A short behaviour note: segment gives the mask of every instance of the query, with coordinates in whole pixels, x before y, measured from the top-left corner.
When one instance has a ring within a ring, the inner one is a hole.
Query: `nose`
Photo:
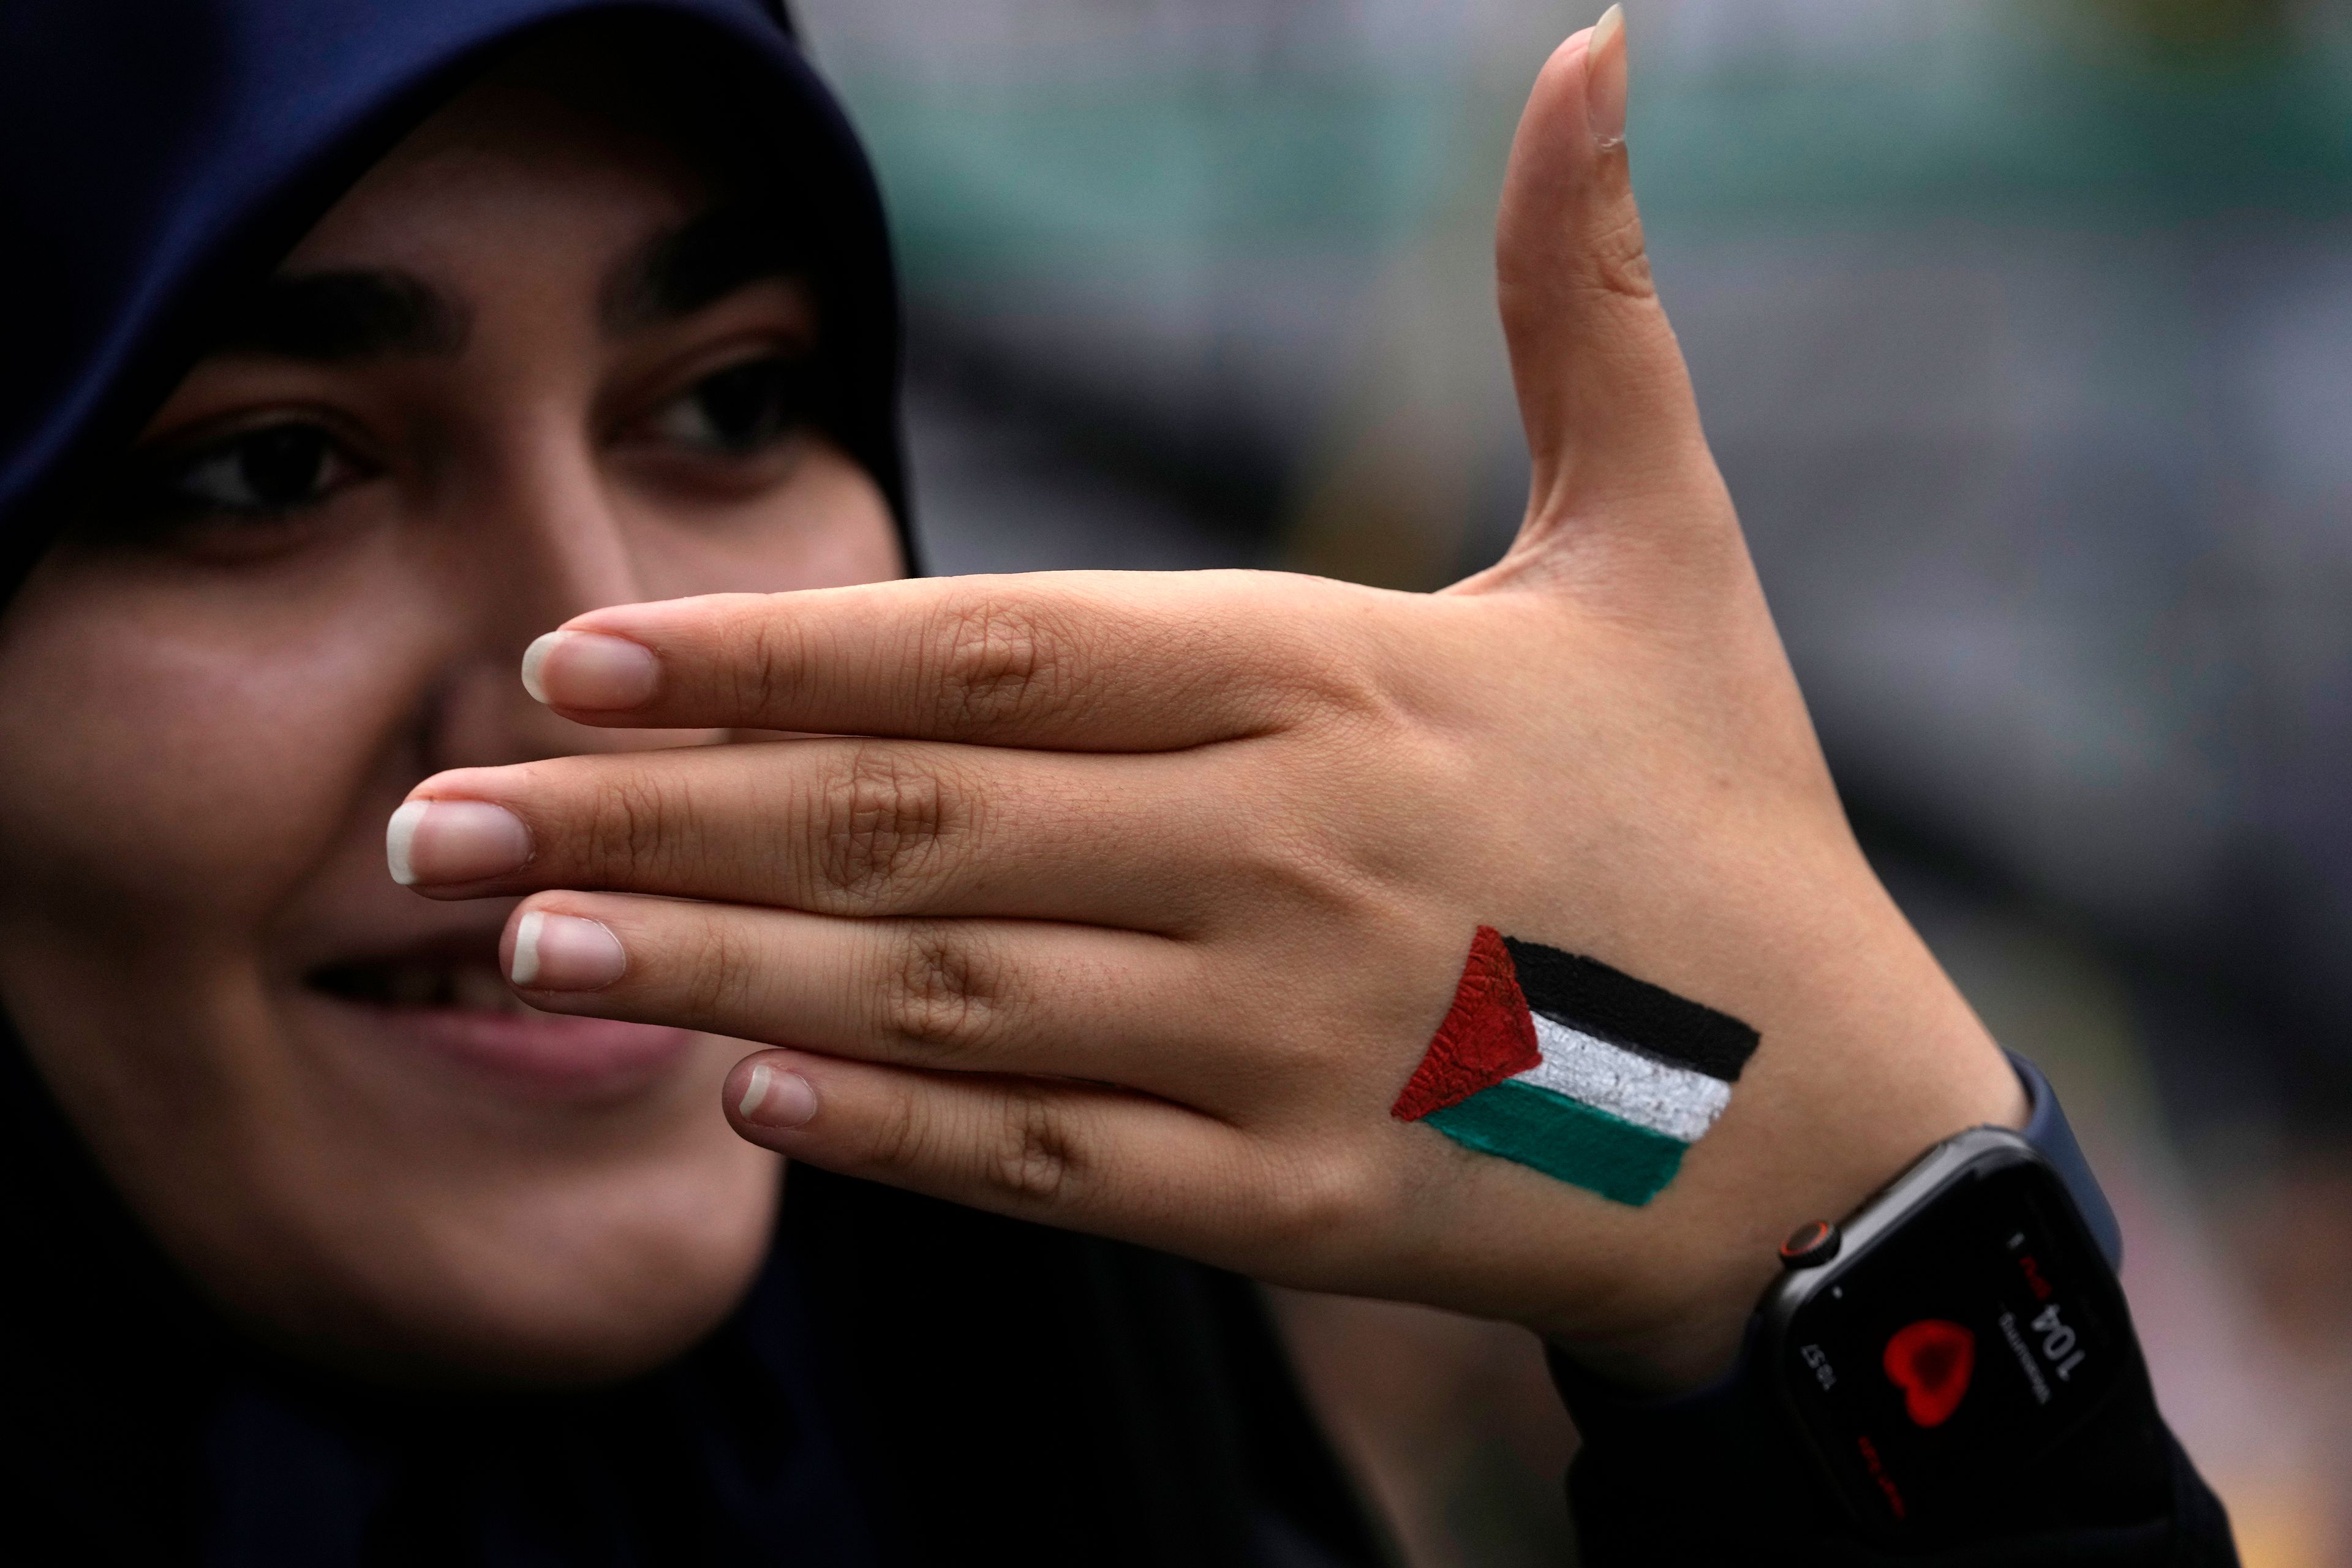
[[[453,608],[462,606],[463,626],[427,701],[421,739],[424,770],[499,765],[572,753],[671,746],[717,739],[720,732],[611,730],[579,725],[559,717],[530,699],[520,681],[520,657],[531,640],[588,609],[646,599],[645,563],[585,430],[575,421],[551,416],[536,430],[509,428],[500,455],[462,505],[445,536],[451,570]]]

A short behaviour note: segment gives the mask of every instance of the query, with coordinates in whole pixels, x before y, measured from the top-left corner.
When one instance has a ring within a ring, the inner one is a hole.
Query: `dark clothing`
[[[1071,1236],[809,1170],[796,1169],[785,1223],[790,1252],[803,1259],[856,1448],[875,1459],[887,1508],[908,1523],[911,1562],[946,1563],[989,1559],[1080,1564],[1371,1564],[1387,1559],[1299,1395],[1255,1286],[1230,1275],[1126,1245]]]
[[[2137,1522],[2066,1529],[1923,1557],[1892,1555],[1842,1540],[1785,1528],[1786,1497],[1755,1482],[1759,1473],[1779,1477],[1770,1446],[1745,1450],[1732,1472],[1708,1472],[1692,1465],[1686,1456],[1598,1447],[1581,1455],[1570,1474],[1569,1495],[1579,1526],[1582,1568],[1696,1568],[1702,1564],[1789,1563],[1838,1568],[2234,1568],[2238,1562],[2225,1513],[2168,1432],[2158,1433],[2167,1471],[2158,1481],[2167,1496],[2163,1513]]]
[[[975,1213],[803,1167],[793,1172],[775,1256],[739,1312],[673,1365],[616,1387],[562,1393],[402,1394],[305,1367],[262,1350],[221,1318],[148,1238],[93,1163],[12,1041],[0,1054],[0,1239],[11,1267],[0,1301],[0,1561],[329,1568],[341,1564],[564,1565],[797,1563],[847,1568],[1016,1561],[1030,1564],[1329,1568],[1391,1561],[1307,1412],[1255,1291],[1244,1280],[1158,1254]],[[1610,1417],[1570,1379],[1595,1436],[1572,1469],[1569,1491],[1589,1568],[1734,1563],[1894,1563],[1811,1534],[1788,1508],[1790,1453],[1768,1433],[1738,1433],[1712,1448]],[[2160,1518],[2089,1527],[1935,1560],[1949,1568],[2215,1568],[2234,1563],[2225,1517],[2167,1433]]]
[[[263,1568],[425,1563],[441,1565],[809,1564],[830,1568],[910,1568],[997,1560],[1043,1565],[1372,1565],[1384,1556],[1300,1399],[1253,1287],[1233,1277],[1129,1247],[1045,1230],[801,1168],[793,1172],[778,1248],[750,1298],[722,1328],[673,1365],[616,1387],[562,1393],[400,1394],[294,1363],[237,1333],[147,1238],[10,1046],[0,1068],[0,1231],[10,1282],[0,1297],[0,1562]]]

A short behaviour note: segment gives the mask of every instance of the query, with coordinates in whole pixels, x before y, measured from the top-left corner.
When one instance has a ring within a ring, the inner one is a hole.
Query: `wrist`
[[[1779,1272],[1778,1245],[1806,1221],[1842,1219],[1929,1148],[1971,1126],[2023,1127],[2029,1100],[2014,1068],[1914,937],[1911,984],[1805,1037],[1785,1031],[1783,1050],[1759,1058],[1712,1137],[1693,1149],[1682,1179],[1649,1208],[1627,1216],[1642,1234],[1618,1255],[1627,1261],[1603,1305],[1567,1320],[1532,1324],[1556,1348],[1596,1375],[1631,1390],[1670,1394],[1708,1384],[1731,1367],[1756,1302]]]
[[[2152,1539],[2194,1523],[2196,1488],[2166,1436],[2114,1271],[2121,1248],[2108,1208],[2047,1085],[2029,1062],[2010,1058],[2032,1109],[2023,1129],[1977,1128],[1938,1142],[1839,1223],[1839,1237],[1785,1265],[1747,1320],[1736,1363],[1707,1385],[1664,1396],[1617,1384],[1554,1350],[1552,1374],[1585,1440],[1569,1484],[1580,1537],[1596,1561],[1716,1562],[1731,1553],[1818,1561],[1831,1543],[1893,1549],[1886,1561],[1936,1549],[2070,1539],[2124,1526]],[[1710,1506],[1693,1512],[1681,1500],[1701,1493]]]

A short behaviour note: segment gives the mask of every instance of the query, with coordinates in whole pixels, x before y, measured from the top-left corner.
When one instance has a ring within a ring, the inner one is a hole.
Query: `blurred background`
[[[1769,594],[1850,805],[1891,885],[1998,1035],[2051,1068],[2126,1218],[2128,1286],[2167,1411],[2238,1519],[2249,1568],[2352,1563],[2352,13],[2284,0],[1631,0],[1632,146],[1655,269]],[[1400,587],[1434,588],[1499,555],[1521,513],[1527,469],[1491,303],[1491,222],[1509,135],[1536,67],[1589,14],[1507,0],[802,0],[800,14],[877,152],[914,303],[912,450],[934,571],[1276,564]],[[1280,1302],[1314,1392],[1418,1568],[1572,1563],[1557,1481],[1573,1441],[1525,1336],[1425,1311],[1292,1295]]]

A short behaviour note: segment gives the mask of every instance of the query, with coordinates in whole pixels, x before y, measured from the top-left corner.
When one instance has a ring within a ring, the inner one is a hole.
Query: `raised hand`
[[[725,1110],[744,1135],[795,1159],[1023,1216],[1134,1239],[1290,1284],[1421,1300],[1528,1323],[1621,1374],[1675,1384],[1719,1366],[1791,1226],[1843,1212],[1930,1142],[2022,1110],[2007,1065],[1880,889],[1852,840],[1705,440],[1677,346],[1651,286],[1622,140],[1625,44],[1613,20],[1563,45],[1540,73],[1516,141],[1496,235],[1500,303],[1535,468],[1526,525],[1499,566],[1433,596],[1266,574],[1060,574],[938,580],[622,606],[581,616],[533,648],[525,679],[555,710],[586,724],[797,731],[804,738],[449,772],[419,785],[392,827],[394,873],[436,898],[530,893],[508,926],[505,958],[520,994],[541,1008],[683,1025],[766,1044],[729,1079]],[[1479,928],[1578,955],[1748,1026],[1761,1041],[1652,1197],[1493,1152],[1394,1110],[1443,1026],[1460,1037],[1457,992]]]

